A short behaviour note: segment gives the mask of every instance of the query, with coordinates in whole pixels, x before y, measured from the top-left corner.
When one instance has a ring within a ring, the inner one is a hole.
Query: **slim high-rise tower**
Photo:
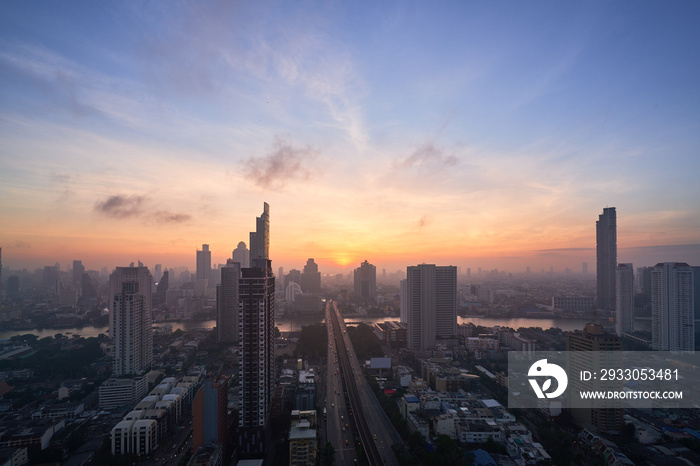
[[[152,288],[152,277],[147,267],[117,267],[111,275],[109,280],[110,332],[114,345],[113,375],[118,376],[129,374],[139,374],[150,369],[153,358],[153,342],[151,308]]]
[[[269,255],[270,235],[269,204],[265,203],[262,215],[256,218],[256,231],[250,233],[250,267],[259,267],[264,268],[267,266],[266,262],[270,259]]]
[[[406,292],[408,299],[407,307],[408,329],[408,348],[415,351],[429,350],[434,347],[437,339],[441,337],[450,337],[456,335],[457,293],[457,268],[453,266],[437,266],[429,264],[407,267]]]
[[[651,271],[652,339],[652,349],[657,350],[682,351],[695,351],[694,332],[694,302],[693,269],[686,263],[669,263],[658,263]]]
[[[611,311],[615,309],[616,292],[615,291],[615,272],[617,265],[617,253],[616,212],[615,207],[604,208],[596,224],[597,266],[597,308],[599,309]]]
[[[620,263],[616,270],[616,329],[618,336],[634,332],[634,313],[635,309],[634,298],[635,294],[634,273],[633,264],[629,263]]]
[[[263,214],[257,218],[256,231],[251,233],[251,268],[242,268],[238,286],[239,293],[238,322],[239,373],[239,420],[238,439],[239,451],[244,455],[264,455],[270,443],[270,419],[275,376],[274,339],[275,318],[274,313],[274,302],[275,281],[269,257],[269,206],[265,202]]]
[[[211,252],[208,244],[202,244],[202,250],[197,250],[196,255],[196,280],[209,280],[211,273]]]
[[[220,269],[221,273],[221,282],[217,287],[216,299],[217,311],[217,338],[219,342],[232,342],[237,341],[239,330],[238,325],[239,303],[239,295],[238,282],[241,275],[241,264],[229,258],[227,264]]]
[[[354,270],[354,287],[355,299],[362,302],[371,302],[375,299],[376,291],[376,267],[366,260],[360,264],[360,267]]]

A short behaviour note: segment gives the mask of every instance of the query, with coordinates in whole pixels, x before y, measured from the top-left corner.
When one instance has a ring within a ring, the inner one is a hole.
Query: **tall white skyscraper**
[[[455,336],[457,327],[457,268],[453,266],[436,266],[431,263],[407,267],[407,277],[406,282],[408,301],[407,311],[408,325],[408,348],[416,351],[433,349],[438,338]]]
[[[221,276],[221,282],[217,287],[216,299],[217,311],[217,338],[219,342],[232,342],[237,341],[239,330],[238,326],[239,298],[238,282],[241,275],[241,264],[229,258],[226,265],[220,268]]]
[[[129,374],[139,374],[150,369],[153,359],[153,342],[151,308],[152,298],[152,277],[147,267],[117,267],[110,277],[109,282],[110,332],[114,345],[113,375],[118,376]]]
[[[634,298],[635,292],[633,263],[620,263],[616,270],[616,329],[619,336],[628,333],[634,332],[634,316],[635,318]]]
[[[694,304],[693,269],[687,263],[660,263],[653,267],[651,274],[652,328],[652,349],[657,350],[682,351],[694,351],[695,347],[694,336],[694,317],[693,312]]]
[[[269,206],[265,202],[263,214],[256,220],[256,231],[251,233],[251,267],[241,269],[241,276],[238,281],[239,286],[238,329],[239,369],[239,417],[238,444],[240,453],[244,455],[264,455],[268,449],[270,440],[270,420],[275,379],[274,331],[275,325],[274,304],[275,280],[269,257]]]
[[[615,309],[616,300],[615,285],[616,281],[615,274],[617,263],[617,246],[616,211],[615,207],[610,207],[603,210],[603,214],[599,215],[599,219],[596,223],[597,279],[597,308],[610,311]]]

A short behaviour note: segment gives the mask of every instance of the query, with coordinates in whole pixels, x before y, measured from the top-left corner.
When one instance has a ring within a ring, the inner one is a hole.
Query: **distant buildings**
[[[693,268],[685,263],[666,262],[657,264],[651,271],[652,343],[653,350],[686,351],[695,351],[694,328],[694,295]]]
[[[407,267],[406,291],[407,289],[408,348],[417,351],[428,350],[434,348],[437,338],[451,337],[457,334],[456,314],[457,304],[457,268],[453,266],[437,266],[429,264]]]
[[[114,345],[113,375],[118,376],[130,374],[139,374],[150,369],[153,358],[153,343],[151,307],[152,303],[152,277],[147,267],[117,267],[110,276],[109,281],[110,332]]]
[[[363,303],[373,302],[376,295],[376,267],[366,260],[360,264],[360,267],[354,270],[354,289],[355,299]]]
[[[596,224],[597,268],[597,305],[598,309],[610,311],[614,310],[616,302],[615,279],[615,272],[617,264],[617,245],[616,212],[615,207],[610,207],[604,209]]]

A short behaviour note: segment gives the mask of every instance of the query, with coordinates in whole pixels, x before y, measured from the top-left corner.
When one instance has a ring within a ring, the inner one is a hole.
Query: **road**
[[[333,302],[329,300],[327,304],[326,317],[329,327],[331,348],[335,348],[333,363],[336,373],[340,372],[344,380],[346,389],[354,411],[354,422],[349,425],[360,435],[369,464],[399,466],[392,449],[393,444],[402,445],[402,440],[394,428],[379,404],[363,374],[355,354],[343,320]],[[340,398],[344,398],[344,392],[340,390]],[[329,366],[331,361],[329,357]]]
[[[327,414],[326,431],[326,438],[333,446],[335,450],[335,463],[344,465],[356,462],[355,440],[353,434],[354,428],[351,424],[351,420],[346,401],[344,388],[334,335],[333,325],[328,325],[328,365],[326,387],[327,398],[326,403]],[[327,307],[326,321],[330,323],[330,315]]]

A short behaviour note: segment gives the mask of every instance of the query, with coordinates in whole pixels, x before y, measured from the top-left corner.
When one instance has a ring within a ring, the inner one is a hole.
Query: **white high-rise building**
[[[687,263],[658,263],[651,271],[652,332],[652,346],[654,350],[685,351],[694,351],[695,347],[694,336],[694,306],[693,269]]]
[[[417,351],[428,350],[434,347],[437,339],[451,337],[457,334],[457,268],[453,266],[437,266],[430,263],[407,267],[407,276],[406,283],[408,302],[407,310],[408,326],[408,348]]]
[[[616,270],[616,331],[619,336],[634,332],[634,319],[635,315],[634,300],[635,291],[634,278],[634,271],[633,264],[629,263],[620,263]]]
[[[130,374],[139,374],[149,370],[153,360],[153,341],[151,308],[152,298],[152,277],[147,267],[117,267],[110,276],[109,283],[110,331],[114,346],[113,376],[119,376]]]

